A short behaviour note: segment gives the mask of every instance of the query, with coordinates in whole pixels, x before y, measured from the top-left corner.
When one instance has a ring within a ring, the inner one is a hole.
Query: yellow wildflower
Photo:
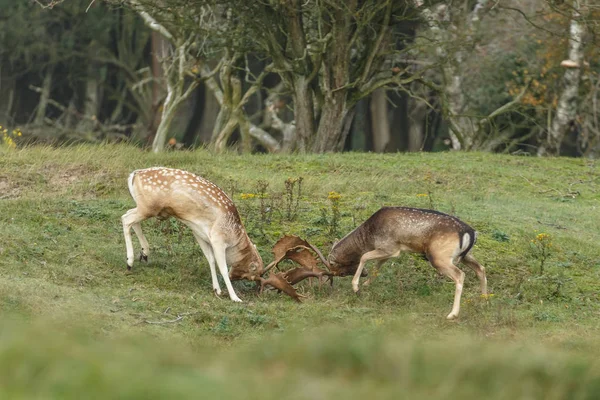
[[[338,193],[334,191],[330,191],[328,195],[328,199],[333,201],[338,200],[341,198],[341,195]]]
[[[538,241],[550,240],[550,235],[545,233],[538,233],[536,237]]]

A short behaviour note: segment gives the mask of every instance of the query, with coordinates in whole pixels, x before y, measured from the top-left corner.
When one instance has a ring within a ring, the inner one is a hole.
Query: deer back
[[[427,254],[430,245],[435,239],[450,238],[456,239],[462,256],[470,250],[475,240],[475,231],[469,226],[455,217],[433,210],[404,207],[383,207],[375,213],[362,224],[339,241],[332,249],[329,256],[329,260],[333,268],[337,267],[340,271],[340,275],[349,275],[355,271],[363,254],[376,249],[385,249],[391,252],[399,251],[409,251]]]
[[[139,212],[151,216],[172,216],[185,221],[203,220],[210,221],[215,221],[223,217],[227,217],[234,223],[240,223],[239,215],[235,206],[231,200],[218,186],[203,178],[187,171],[169,168],[156,167],[147,169],[134,171],[129,178],[129,189],[137,205]]]
[[[159,167],[134,171],[130,176],[128,182],[129,190],[136,203],[138,211],[147,218],[154,217],[165,218],[174,217],[180,220],[190,227],[196,235],[205,241],[212,243],[216,240],[222,241],[226,248],[227,262],[232,269],[249,268],[250,264],[255,263],[255,267],[262,270],[263,266],[262,260],[254,246],[248,237],[236,207],[233,202],[222,189],[208,180],[187,171],[176,169]]]

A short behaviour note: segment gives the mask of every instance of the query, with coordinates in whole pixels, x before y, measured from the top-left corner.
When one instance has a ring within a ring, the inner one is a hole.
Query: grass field
[[[128,146],[52,148],[35,147],[17,151],[0,150],[0,398],[201,398],[209,394],[221,398],[330,398],[334,396],[396,398],[582,399],[600,398],[600,304],[600,165],[585,159],[544,159],[476,153],[291,155],[216,156],[205,151],[153,154]],[[385,264],[376,280],[357,297],[353,294],[349,278],[338,279],[333,289],[304,285],[299,290],[309,297],[301,304],[272,291],[258,298],[251,283],[233,283],[244,303],[238,304],[213,296],[208,265],[187,227],[173,221],[147,221],[142,224],[151,246],[149,264],[135,263],[132,273],[125,273],[125,251],[120,216],[134,206],[125,183],[130,170],[158,165],[183,168],[203,176],[222,187],[235,201],[248,231],[267,264],[272,258],[271,247],[282,234],[298,234],[328,253],[333,241],[351,230],[384,204],[434,208],[460,217],[480,232],[473,253],[486,268],[491,296],[481,299],[476,276],[468,269],[459,320],[447,322],[455,286],[419,257],[406,255]]]

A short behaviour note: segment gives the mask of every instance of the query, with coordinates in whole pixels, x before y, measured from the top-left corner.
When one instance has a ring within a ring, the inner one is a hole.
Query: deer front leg
[[[377,249],[366,253],[362,255],[359,265],[355,274],[352,281],[352,286],[355,293],[359,293],[359,280],[363,269],[366,262],[370,260],[382,260],[384,261],[395,255],[391,254],[383,250]]]
[[[206,242],[194,234],[195,237],[202,250],[202,251],[206,258],[209,264],[211,275],[213,290],[217,296],[220,296],[222,293],[218,280],[217,273],[216,275],[215,259],[212,248],[209,243]]]
[[[221,243],[217,243],[213,242],[212,247],[213,253],[217,264],[219,268],[219,271],[224,280],[231,300],[235,302],[243,302],[237,295],[234,290],[230,280],[227,266],[226,261],[226,256],[225,245]]]

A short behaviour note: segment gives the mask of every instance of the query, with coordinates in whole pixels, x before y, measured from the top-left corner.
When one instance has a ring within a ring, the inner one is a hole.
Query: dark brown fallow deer
[[[455,282],[455,293],[453,307],[447,318],[452,320],[458,316],[460,308],[460,302],[465,274],[454,263],[462,262],[474,270],[479,278],[482,294],[487,295],[487,282],[484,268],[469,253],[476,241],[476,233],[474,229],[457,218],[437,211],[404,207],[384,207],[334,245],[328,257],[329,267],[333,275],[338,276],[354,275],[352,282],[353,290],[359,293],[359,280],[367,261],[376,260],[376,270],[389,258],[396,257],[404,251],[423,253],[432,266]]]

